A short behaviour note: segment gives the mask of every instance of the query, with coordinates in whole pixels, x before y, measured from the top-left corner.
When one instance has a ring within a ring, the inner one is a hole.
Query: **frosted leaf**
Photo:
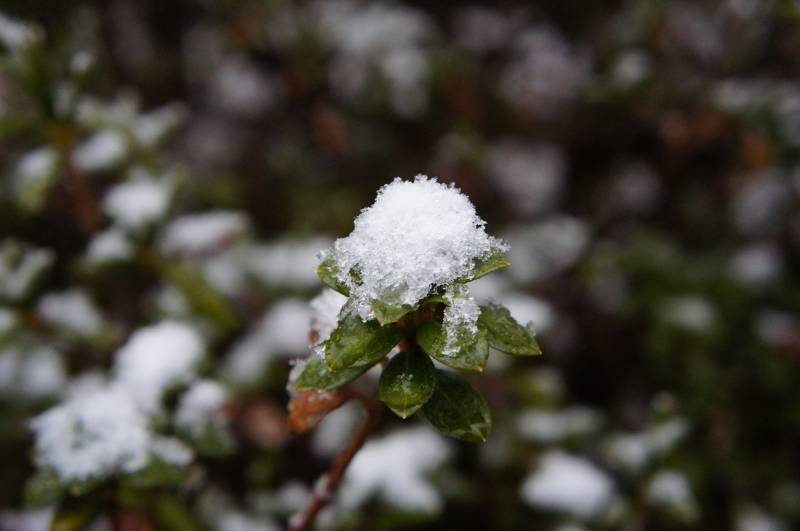
[[[215,425],[221,426],[225,424],[225,419],[222,414],[221,409],[227,398],[227,390],[220,384],[211,380],[201,380],[194,383],[179,401],[175,415],[175,423],[177,427],[195,437],[202,437],[208,428]]]
[[[165,252],[191,256],[212,253],[221,249],[245,232],[248,227],[248,221],[243,213],[232,211],[215,211],[198,214],[186,215],[176,219],[167,228],[161,243],[161,247]]]
[[[147,419],[129,395],[121,388],[112,387],[78,397],[55,407],[34,418],[30,424],[36,438],[35,443],[38,464],[55,470],[63,480],[83,480],[91,478],[106,477],[119,472],[132,472],[142,469],[148,461],[148,446],[150,442],[150,435],[147,429]]]
[[[480,308],[475,301],[469,294],[465,286],[454,286],[444,295],[447,305],[444,311],[443,324],[445,331],[445,342],[442,352],[443,356],[453,356],[457,354],[463,344],[472,343],[478,330],[477,323],[480,313]]]
[[[442,497],[425,477],[448,460],[451,454],[451,448],[438,434],[425,427],[416,427],[391,434],[380,439],[371,439],[356,455],[346,473],[343,486],[339,491],[339,498],[343,506],[350,508],[356,507],[367,501],[371,496],[378,496],[383,502],[402,509],[423,511],[431,513],[440,510],[442,505]]]
[[[58,293],[50,293],[42,297],[37,304],[37,311],[46,322],[52,325],[77,335],[84,336],[95,336],[101,333],[105,325],[103,318],[94,304],[84,290],[72,289],[67,291]]]
[[[476,213],[474,207],[466,196],[453,186],[448,186],[419,174],[414,181],[404,181],[398,178],[380,189],[372,206],[364,209],[354,222],[354,229],[349,236],[336,241],[332,250],[322,255],[324,259],[332,255],[340,271],[339,280],[347,285],[358,313],[364,321],[373,318],[372,302],[376,300],[391,306],[415,305],[429,294],[433,287],[446,287],[471,272],[474,260],[484,257],[495,247],[505,251],[505,244],[485,233],[485,223]]]
[[[132,178],[113,187],[104,198],[103,205],[104,211],[121,226],[130,229],[139,229],[162,218],[166,212],[172,191],[169,181],[154,179],[142,171],[134,171]]]
[[[333,330],[337,327],[339,314],[347,298],[343,295],[329,288],[325,288],[322,292],[310,301],[311,312],[311,324],[312,330],[316,331],[318,335],[316,343],[319,344],[327,340]]]
[[[587,460],[558,451],[550,451],[541,458],[539,466],[524,482],[521,488],[521,493],[524,500],[533,507],[555,510],[567,513],[582,519],[589,519],[600,514],[610,503],[614,496],[614,486],[611,479],[597,467]]]
[[[115,361],[114,372],[117,382],[129,392],[139,407],[148,412],[158,409],[163,394],[169,387],[190,381],[194,376],[194,371],[203,353],[203,347],[200,337],[196,331],[188,325],[173,321],[165,321],[158,324],[143,328],[135,332],[118,352]]]

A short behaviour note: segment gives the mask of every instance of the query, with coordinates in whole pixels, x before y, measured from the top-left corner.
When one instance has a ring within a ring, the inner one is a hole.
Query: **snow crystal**
[[[445,341],[442,354],[446,356],[454,356],[458,353],[460,346],[466,342],[477,333],[477,322],[480,315],[480,308],[473,298],[469,296],[468,289],[464,286],[454,287],[449,287],[445,297],[448,306],[444,309],[443,324],[445,331]]]
[[[428,481],[425,476],[439,467],[449,458],[451,451],[444,439],[436,433],[426,427],[416,427],[402,430],[379,439],[370,440],[356,455],[346,473],[343,485],[339,492],[339,501],[345,507],[354,508],[367,501],[371,496],[376,495],[386,503],[402,509],[430,512],[438,511],[442,505],[442,497]]]
[[[318,333],[317,343],[321,343],[328,339],[331,333],[338,326],[338,314],[348,298],[330,288],[325,288],[322,292],[310,301],[311,313],[311,328]]]
[[[176,219],[166,228],[166,232],[162,241],[162,247],[166,252],[187,255],[193,255],[206,254],[220,249],[246,231],[248,226],[247,218],[241,213],[233,211],[215,211],[198,214],[186,215]]]
[[[128,145],[125,136],[119,131],[108,129],[96,133],[78,146],[73,153],[74,163],[79,171],[87,173],[99,172],[111,169],[119,163],[127,155]]]
[[[182,396],[178,404],[175,415],[175,423],[178,428],[196,437],[201,437],[210,424],[224,422],[224,418],[221,414],[221,409],[227,398],[227,390],[218,382],[211,380],[201,380],[192,384],[188,391]]]
[[[499,240],[487,235],[484,229],[485,222],[478,217],[469,199],[453,186],[448,186],[420,174],[414,181],[404,181],[398,178],[380,189],[372,206],[364,209],[354,222],[355,227],[350,235],[335,242],[334,247],[326,256],[332,255],[341,270],[341,281],[347,284],[359,315],[366,320],[372,318],[371,302],[377,300],[394,305],[414,305],[427,296],[433,286],[446,286],[471,272],[474,260],[486,255],[494,247],[506,248]],[[351,270],[358,271],[359,283],[349,274]]]
[[[226,371],[238,383],[249,383],[260,377],[271,359],[279,355],[296,355],[305,353],[309,346],[309,325],[311,317],[311,311],[307,303],[298,299],[285,299],[274,304],[251,331],[234,345],[225,363]]]
[[[148,460],[148,446],[150,442],[150,435],[147,429],[147,419],[126,391],[119,388],[111,387],[104,390],[74,398],[49,410],[33,419],[30,424],[36,436],[35,447],[39,466],[53,468],[64,480],[81,480],[97,477],[103,477],[119,472],[133,472],[144,467]]]
[[[117,228],[110,228],[97,234],[91,241],[87,250],[86,259],[92,263],[101,263],[119,260],[125,260],[131,257],[134,249],[125,232]]]
[[[614,495],[614,487],[610,478],[589,461],[558,451],[550,451],[541,458],[539,468],[526,478],[520,491],[525,501],[534,507],[557,510],[568,513],[578,518],[589,519],[599,514],[608,506]]]
[[[52,325],[82,336],[95,336],[101,333],[104,327],[104,321],[98,310],[84,290],[72,289],[64,292],[46,294],[39,301],[37,305],[37,311],[45,321]]]
[[[535,409],[524,411],[517,417],[517,429],[523,438],[542,443],[553,443],[565,438],[585,435],[599,428],[600,418],[595,411],[582,407],[573,407],[563,411],[551,411]]]
[[[104,198],[103,205],[104,211],[120,225],[128,229],[139,229],[160,219],[165,213],[168,207],[171,193],[171,185],[163,180],[157,180],[148,176],[142,171],[134,171],[132,178],[113,187]]]
[[[170,386],[185,383],[192,379],[195,367],[203,354],[203,345],[197,332],[188,325],[173,321],[165,321],[158,324],[140,329],[131,335],[127,342],[117,353],[114,368],[116,379],[131,395],[139,406],[147,412],[157,409],[163,394]]]

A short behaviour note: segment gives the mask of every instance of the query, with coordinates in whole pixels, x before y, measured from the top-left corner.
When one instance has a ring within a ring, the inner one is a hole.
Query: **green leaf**
[[[491,418],[489,409],[484,399],[466,380],[451,372],[436,370],[437,381],[435,390],[429,401],[423,406],[422,411],[426,419],[437,429],[445,435],[469,442],[486,442],[491,428]]]
[[[510,266],[510,262],[507,256],[498,247],[494,247],[484,256],[474,260],[474,264],[471,273],[466,276],[462,281],[469,282],[482,277],[496,270]]]
[[[163,262],[162,270],[167,279],[184,295],[192,308],[197,312],[210,318],[226,331],[235,328],[238,324],[239,319],[233,308],[225,298],[209,285],[201,271],[188,264],[179,262]]]
[[[349,289],[345,283],[339,280],[340,270],[331,254],[321,262],[317,268],[317,275],[324,284],[338,292],[346,296],[349,296]]]
[[[466,340],[461,343],[459,349],[455,355],[450,356],[443,354],[446,336],[444,326],[440,323],[431,320],[418,328],[416,337],[418,343],[426,353],[438,361],[454,369],[482,372],[489,357],[489,344],[485,333],[479,330],[478,334],[474,335],[471,340]]]
[[[324,359],[318,356],[314,355],[304,362],[300,373],[294,381],[290,384],[290,388],[295,391],[322,391],[340,387],[356,379],[374,365],[362,365],[333,371],[329,369]],[[375,364],[380,360],[376,359]]]
[[[24,494],[25,504],[31,506],[39,506],[52,503],[59,499],[63,493],[64,487],[58,475],[53,469],[38,469],[27,481],[24,490]]]
[[[402,337],[401,331],[395,327],[382,327],[375,321],[363,322],[361,318],[346,305],[341,314],[338,325],[324,344],[325,359],[330,369],[335,371],[356,366],[372,365],[389,353]]]
[[[433,394],[436,383],[436,373],[433,364],[428,356],[418,351],[406,351],[395,355],[384,369],[381,375],[379,383],[380,398],[390,409],[402,418],[406,418],[415,412],[427,402]]]
[[[541,355],[541,350],[536,340],[534,332],[528,326],[523,326],[516,322],[511,315],[509,310],[498,304],[489,304],[481,307],[481,314],[478,321],[479,328],[486,331],[491,346],[507,354],[523,356]]]
[[[371,305],[374,314],[377,320],[382,326],[396,322],[407,314],[417,309],[417,306],[413,305],[391,305],[378,300],[374,300]]]

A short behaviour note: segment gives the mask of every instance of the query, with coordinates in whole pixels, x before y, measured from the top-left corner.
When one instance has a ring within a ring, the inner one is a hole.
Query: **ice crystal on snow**
[[[505,249],[505,244],[485,233],[485,223],[477,214],[474,207],[467,197],[452,185],[448,186],[426,176],[418,175],[414,181],[404,181],[398,178],[380,189],[373,205],[363,210],[354,223],[354,229],[350,235],[335,242],[333,249],[323,256],[333,257],[340,271],[339,280],[347,285],[359,315],[365,320],[373,317],[371,303],[376,300],[392,305],[415,305],[435,287],[445,287],[470,274],[475,260],[484,257],[494,248]]]

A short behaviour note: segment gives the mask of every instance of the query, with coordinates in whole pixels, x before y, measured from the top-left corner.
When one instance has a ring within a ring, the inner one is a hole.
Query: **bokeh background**
[[[350,231],[353,219],[385,182],[422,173],[456,184],[470,197],[492,233],[510,242],[512,267],[476,283],[476,296],[506,303],[520,322],[532,321],[546,355],[532,360],[493,356],[487,372],[471,381],[488,397],[495,424],[489,443],[474,447],[431,434],[419,418],[403,422],[387,413],[343,485],[340,498],[320,518],[319,529],[689,530],[786,531],[800,527],[800,6],[790,0],[570,0],[497,3],[312,1],[3,0],[0,19],[0,528],[15,531],[47,530],[58,500],[35,500],[23,487],[34,472],[29,418],[106,380],[117,349],[134,330],[169,318],[189,322],[201,332],[207,352],[201,376],[223,387],[227,397],[217,419],[225,427],[227,451],[199,448],[188,479],[168,488],[200,528],[237,531],[285,529],[360,418],[358,406],[345,406],[307,435],[293,436],[285,428],[289,359],[308,355],[309,300],[320,292],[315,253]],[[107,503],[92,520],[93,529],[122,528]],[[154,529],[192,529],[187,522],[146,516]]]

